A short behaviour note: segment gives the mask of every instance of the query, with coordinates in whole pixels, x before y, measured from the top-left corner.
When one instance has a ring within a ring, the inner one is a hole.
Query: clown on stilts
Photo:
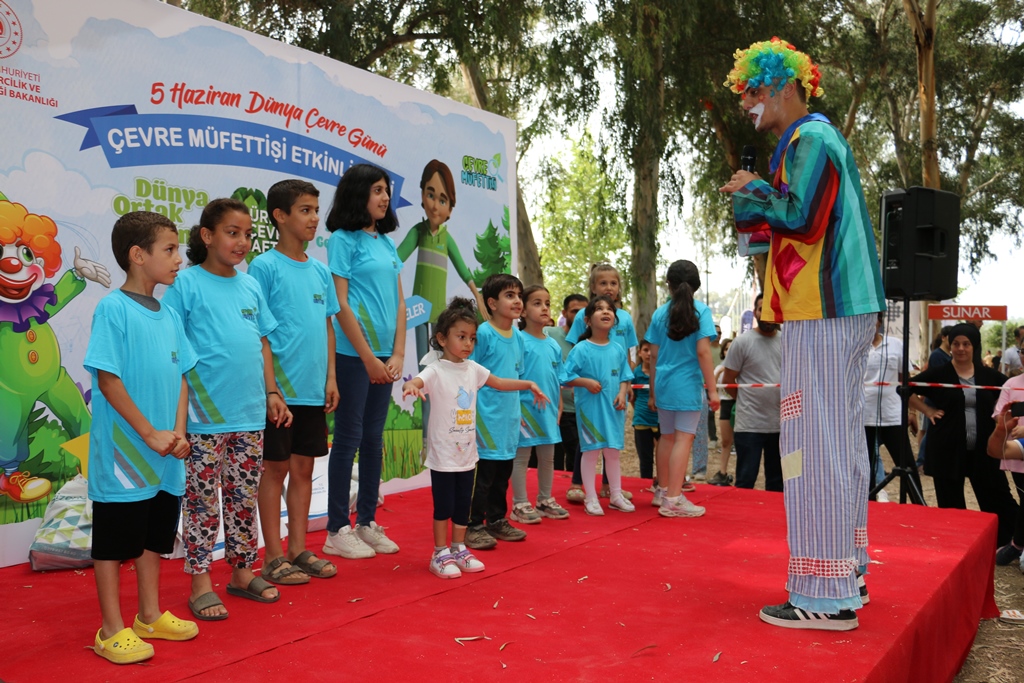
[[[769,165],[771,183],[748,171],[738,170],[720,191],[731,193],[737,231],[770,235],[762,320],[783,324],[780,435],[790,558],[787,585],[789,600],[782,604],[763,607],[761,620],[780,627],[847,631],[858,626],[856,611],[868,600],[863,577],[867,567],[867,511],[869,464],[864,437],[863,374],[878,312],[886,309],[875,240],[853,153],[838,129],[824,115],[808,113],[807,100],[822,95],[820,70],[809,57],[776,37],[735,52],[735,65],[724,84],[743,97],[742,106],[758,132],[772,132],[779,140]]]

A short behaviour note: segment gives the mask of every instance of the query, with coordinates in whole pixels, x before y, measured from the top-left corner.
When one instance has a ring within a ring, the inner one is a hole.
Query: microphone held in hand
[[[752,173],[756,173],[755,169],[757,158],[757,148],[753,145],[745,145],[742,151],[740,162],[741,169]]]

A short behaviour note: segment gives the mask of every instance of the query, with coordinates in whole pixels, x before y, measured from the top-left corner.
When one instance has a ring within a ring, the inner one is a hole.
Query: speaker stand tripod
[[[903,431],[901,435],[898,459],[894,459],[897,464],[878,485],[872,488],[869,495],[872,499],[892,481],[898,477],[900,481],[900,503],[906,503],[908,496],[915,504],[926,505],[923,496],[914,479],[911,469],[900,464],[906,462],[907,457],[914,455],[905,453],[908,441],[906,434],[908,426],[909,400],[911,394],[909,384],[909,329],[910,317],[909,310],[910,300],[909,296],[903,296],[903,325],[902,344],[903,348],[900,387],[899,394],[901,398],[901,426]],[[917,467],[913,463],[911,467]]]

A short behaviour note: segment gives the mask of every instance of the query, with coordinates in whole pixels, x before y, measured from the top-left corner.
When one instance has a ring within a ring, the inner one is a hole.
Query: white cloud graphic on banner
[[[9,200],[24,205],[32,212],[34,207],[59,208],[60,214],[69,217],[79,217],[93,214],[102,215],[111,211],[111,203],[117,192],[114,188],[102,187],[94,188],[86,178],[76,171],[67,169],[59,159],[45,152],[33,151],[25,156],[22,167],[10,170],[6,175],[0,173],[0,190]]]

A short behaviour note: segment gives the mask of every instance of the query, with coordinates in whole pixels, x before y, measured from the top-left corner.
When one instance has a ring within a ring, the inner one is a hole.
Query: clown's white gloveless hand
[[[78,276],[84,279],[99,283],[108,289],[111,284],[111,279],[108,271],[105,266],[97,262],[81,257],[80,248],[76,246],[73,264],[73,269]]]

